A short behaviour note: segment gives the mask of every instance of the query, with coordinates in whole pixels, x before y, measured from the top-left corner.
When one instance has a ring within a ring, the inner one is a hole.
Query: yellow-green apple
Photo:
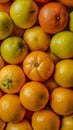
[[[0,11],[0,40],[2,40],[9,36],[11,33],[13,28],[13,24],[11,19],[9,15],[7,13],[3,12]]]
[[[30,50],[35,51],[36,50],[45,51],[49,48],[50,40],[50,35],[44,32],[40,26],[35,26],[33,27],[28,29],[24,32],[24,36],[23,36],[25,41],[26,41],[27,44]]]
[[[23,61],[23,60],[27,54],[28,53],[28,49],[26,44],[22,38],[15,36],[11,36],[9,37],[4,40],[3,41],[1,45],[1,54],[3,58],[7,63],[14,64],[18,64]]]
[[[19,1],[21,0],[17,0],[13,2],[10,9],[10,15],[12,19],[17,26],[21,28],[25,28],[23,29],[28,28],[35,24],[37,20],[38,8],[37,4],[32,0],[23,0]]]
[[[51,39],[50,45],[50,49],[53,54],[62,59],[71,58],[73,58],[73,32],[69,31],[62,31],[54,35],[53,36]]]
[[[71,11],[70,14],[69,24],[69,28],[72,32],[73,30],[73,11]]]

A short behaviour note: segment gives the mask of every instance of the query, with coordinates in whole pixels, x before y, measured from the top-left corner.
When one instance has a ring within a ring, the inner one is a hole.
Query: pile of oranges
[[[57,65],[64,59],[61,59],[53,54],[50,49],[50,42],[53,35],[68,28],[69,16],[68,7],[59,2],[62,0],[56,0],[55,2],[52,0],[52,2],[41,4],[35,1],[37,1],[38,0],[34,0],[38,8],[38,12],[36,22],[32,26],[27,29],[25,29],[18,27],[12,20],[13,24],[13,28],[12,32],[9,36],[2,40],[0,40],[0,44],[1,48],[4,41],[5,40],[10,37],[18,37],[22,39],[25,45],[24,57],[22,60],[22,57],[16,59],[16,63],[15,60],[9,58],[10,62],[8,62],[4,58],[1,52],[0,55],[0,130],[73,130],[73,86],[69,85],[68,87],[64,86],[61,86],[57,81],[57,80],[61,83],[62,79],[59,75],[55,74],[57,73]],[[8,14],[10,17],[10,10],[11,6],[14,1],[7,1],[3,3],[0,3],[0,12],[4,12]],[[46,9],[50,8],[50,10],[49,14],[44,15]],[[33,42],[32,37],[33,33],[35,38],[33,45],[29,44]],[[70,62],[72,62],[72,59],[67,59],[66,64]],[[55,19],[55,13],[55,11],[57,15]],[[65,86],[66,83],[64,79],[64,81],[63,80]],[[69,74],[67,73],[66,72],[65,76]],[[61,12],[59,17],[59,12]],[[53,7],[55,8],[53,11]],[[34,29],[35,31],[33,31],[33,27]],[[71,80],[70,78],[70,82],[72,82]],[[62,78],[65,79],[65,77]],[[53,16],[51,15],[54,14]],[[49,22],[49,27],[48,25]]]

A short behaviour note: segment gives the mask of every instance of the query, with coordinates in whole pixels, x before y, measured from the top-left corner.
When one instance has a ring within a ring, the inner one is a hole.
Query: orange
[[[5,66],[5,62],[0,54],[0,70]]]
[[[26,42],[28,46],[31,51],[37,51],[35,50],[45,51],[49,48],[50,40],[50,35],[49,35],[43,31],[41,27],[39,26],[34,26],[34,27],[27,29],[24,33],[24,37],[23,35],[25,42],[26,40]]]
[[[61,120],[61,129],[59,130],[73,130],[73,114],[72,114],[68,116],[63,116]]]
[[[25,83],[26,79],[23,71],[19,66],[15,65],[7,65],[3,67],[0,72],[0,87],[4,92],[9,93],[15,93],[19,92],[23,84]]]
[[[55,89],[54,89],[51,94],[50,97],[50,105],[54,112],[55,111],[57,114],[62,115],[68,115],[73,113],[73,90],[71,89],[64,88],[60,87],[59,87]]]
[[[21,104],[18,96],[14,94],[13,95],[11,94],[7,94],[3,95],[0,99],[0,116],[2,120],[6,122],[11,122],[9,121],[13,122],[17,122],[23,119],[23,118],[25,114],[25,109]]]
[[[4,130],[6,123],[7,122],[4,122],[0,117],[0,130]]]
[[[46,87],[44,86],[46,85],[41,84],[43,83],[33,81],[29,81],[31,82],[28,82],[21,88],[20,93],[20,100],[23,106],[28,110],[33,111],[37,111],[45,107],[48,102],[49,98],[49,93]]]
[[[55,81],[53,77],[52,75],[52,77],[45,81],[44,84],[47,88],[50,93],[53,89],[54,89],[60,86],[55,82]]]
[[[17,123],[15,123],[9,122],[7,125],[5,130],[32,130],[32,128],[29,122],[29,121],[23,119],[23,120]]]
[[[30,53],[25,57],[25,58],[23,62],[23,69],[28,78],[35,81],[39,81],[42,82],[48,79],[48,77],[49,79],[52,74],[54,69],[54,64],[52,60],[51,60],[49,56],[46,52],[39,51],[35,51]]]
[[[43,110],[36,112],[33,113],[32,120],[32,124],[33,130],[59,130],[60,122],[59,116],[51,110],[47,109],[49,110]]]
[[[17,64],[21,63],[28,53],[28,48],[25,41],[23,40],[24,39],[18,36],[11,36],[7,38],[3,40],[3,41],[1,45],[1,54],[3,58],[7,63],[12,64]]]
[[[73,7],[73,0],[58,0],[56,1],[60,2],[65,5],[69,7]]]
[[[54,78],[57,84],[58,84],[63,87],[69,88],[73,87],[73,70],[72,72],[73,68],[73,60],[71,59],[66,59],[64,60],[59,61],[55,66],[54,77]]]
[[[68,23],[68,19],[69,17],[68,12],[65,6],[62,4],[58,2],[51,2],[47,4],[42,7],[39,13],[38,20],[39,18],[39,23],[43,30],[48,33],[53,34],[55,34],[65,29],[66,29]]]

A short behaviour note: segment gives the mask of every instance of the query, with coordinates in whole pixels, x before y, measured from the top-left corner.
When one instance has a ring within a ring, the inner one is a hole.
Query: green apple
[[[28,28],[35,24],[36,20],[37,20],[38,8],[37,4],[32,0],[17,0],[13,2],[10,9],[10,13],[11,17],[14,22],[18,27],[26,29],[24,28]]]
[[[71,11],[70,14],[69,24],[69,28],[72,32],[73,30],[73,11]]]
[[[25,29],[24,36],[23,35],[24,39],[26,42],[30,50],[35,51],[36,50],[45,51],[49,48],[50,40],[50,35],[44,32],[40,26],[35,26],[30,28],[26,30]]]
[[[58,57],[62,59],[69,58],[73,58],[73,32],[69,31],[63,31],[61,32],[60,32],[54,35],[51,40],[50,45],[50,49],[53,54]]]
[[[11,34],[13,27],[12,21],[10,17],[7,13],[3,12],[0,11],[0,40],[2,40],[9,36]]]
[[[21,63],[27,54],[28,53],[28,49],[26,44],[22,38],[16,36],[12,36],[10,37],[9,37],[4,40],[3,41],[1,45],[1,54],[4,60],[8,63],[13,64],[17,64]]]

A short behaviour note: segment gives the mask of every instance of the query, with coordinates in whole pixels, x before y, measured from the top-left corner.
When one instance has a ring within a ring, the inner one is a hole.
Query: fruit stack
[[[0,130],[73,130],[73,1],[67,0],[0,0]]]

